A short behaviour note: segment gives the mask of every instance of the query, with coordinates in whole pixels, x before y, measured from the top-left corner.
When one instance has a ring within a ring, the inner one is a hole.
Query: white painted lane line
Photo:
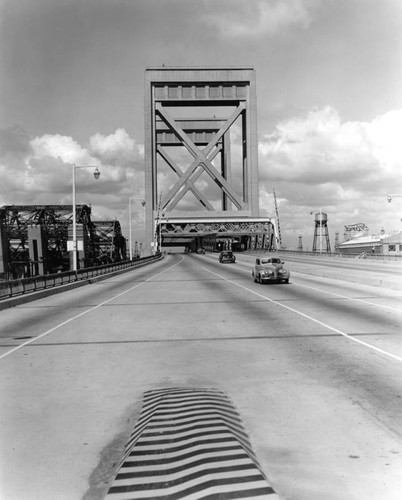
[[[333,295],[342,298],[364,303],[370,305],[372,305],[381,308],[387,309],[392,311],[401,313],[402,309],[396,308],[381,304],[377,304],[373,302],[367,300],[355,298],[345,295],[339,294],[314,287],[300,284],[292,281],[292,285],[302,287],[316,291],[320,293],[324,293]],[[296,272],[292,272],[291,275],[295,275],[304,276],[303,273]],[[240,265],[246,266],[246,264],[239,262]],[[389,298],[388,296],[384,298]]]
[[[133,290],[137,288],[172,269],[183,261],[185,257],[182,257],[181,260],[163,271],[147,279],[142,282],[137,284],[122,292],[78,314],[59,324],[39,335],[19,345],[8,351],[0,356],[0,360],[8,356],[22,348],[42,338],[64,326],[85,315],[120,297]]]
[[[377,304],[373,302],[367,300],[355,298],[348,296],[328,291],[322,289],[296,283],[291,283],[295,286],[301,287],[328,294],[353,301],[359,302],[370,305],[382,308],[401,313],[402,309],[396,308],[381,304]]]
[[[202,268],[212,274],[249,292],[267,301],[275,304],[290,311],[314,322],[320,325],[325,328],[330,330],[368,348],[380,353],[393,359],[397,361],[402,362],[402,358],[395,355],[358,339],[354,337],[315,318],[291,307],[269,298],[247,287],[225,277],[206,268]]]

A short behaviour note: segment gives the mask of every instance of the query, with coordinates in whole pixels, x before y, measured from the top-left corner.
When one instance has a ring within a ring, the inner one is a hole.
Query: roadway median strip
[[[280,499],[269,484],[254,454],[238,413],[225,393],[216,389],[170,388],[144,392],[142,413],[126,445],[125,453],[113,482],[105,500],[151,499],[170,500],[183,499],[226,499],[265,498],[271,500]]]

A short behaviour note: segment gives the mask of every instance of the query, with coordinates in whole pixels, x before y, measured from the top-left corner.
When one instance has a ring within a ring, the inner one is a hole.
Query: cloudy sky
[[[312,249],[314,214],[321,209],[328,214],[328,224],[332,247],[336,231],[343,240],[343,226],[363,221],[374,235],[384,228],[388,232],[402,230],[402,197],[387,204],[386,193],[402,193],[402,0],[0,0],[0,206],[11,204],[71,204],[71,165],[102,164],[102,177],[95,182],[89,170],[78,171],[77,202],[91,204],[94,219],[119,219],[126,237],[128,233],[128,198],[144,194],[144,126],[143,109],[145,68],[159,66],[252,66],[256,69],[257,83],[260,188],[260,215],[274,215],[273,188],[277,196],[282,237],[287,247],[297,247],[299,234],[303,236],[303,247]]]

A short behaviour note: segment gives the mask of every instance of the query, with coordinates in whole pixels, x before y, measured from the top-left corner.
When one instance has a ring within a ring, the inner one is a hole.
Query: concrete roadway
[[[252,255],[239,255],[237,264],[218,264],[217,255],[171,255],[157,264],[0,312],[0,408],[0,499],[5,500],[90,500],[104,498],[124,445],[140,411],[143,391],[164,387],[214,387],[225,391],[232,399],[244,421],[259,460],[273,487],[284,500],[396,500],[402,498],[402,268],[400,264],[364,261],[322,261],[285,258],[292,273],[290,285],[258,285],[251,278]]]

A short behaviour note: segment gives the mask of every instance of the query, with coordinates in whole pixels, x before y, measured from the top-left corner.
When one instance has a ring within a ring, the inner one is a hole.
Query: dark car
[[[230,263],[234,263],[236,262],[236,258],[233,252],[231,251],[222,251],[219,256],[219,262],[222,263],[228,262]]]

